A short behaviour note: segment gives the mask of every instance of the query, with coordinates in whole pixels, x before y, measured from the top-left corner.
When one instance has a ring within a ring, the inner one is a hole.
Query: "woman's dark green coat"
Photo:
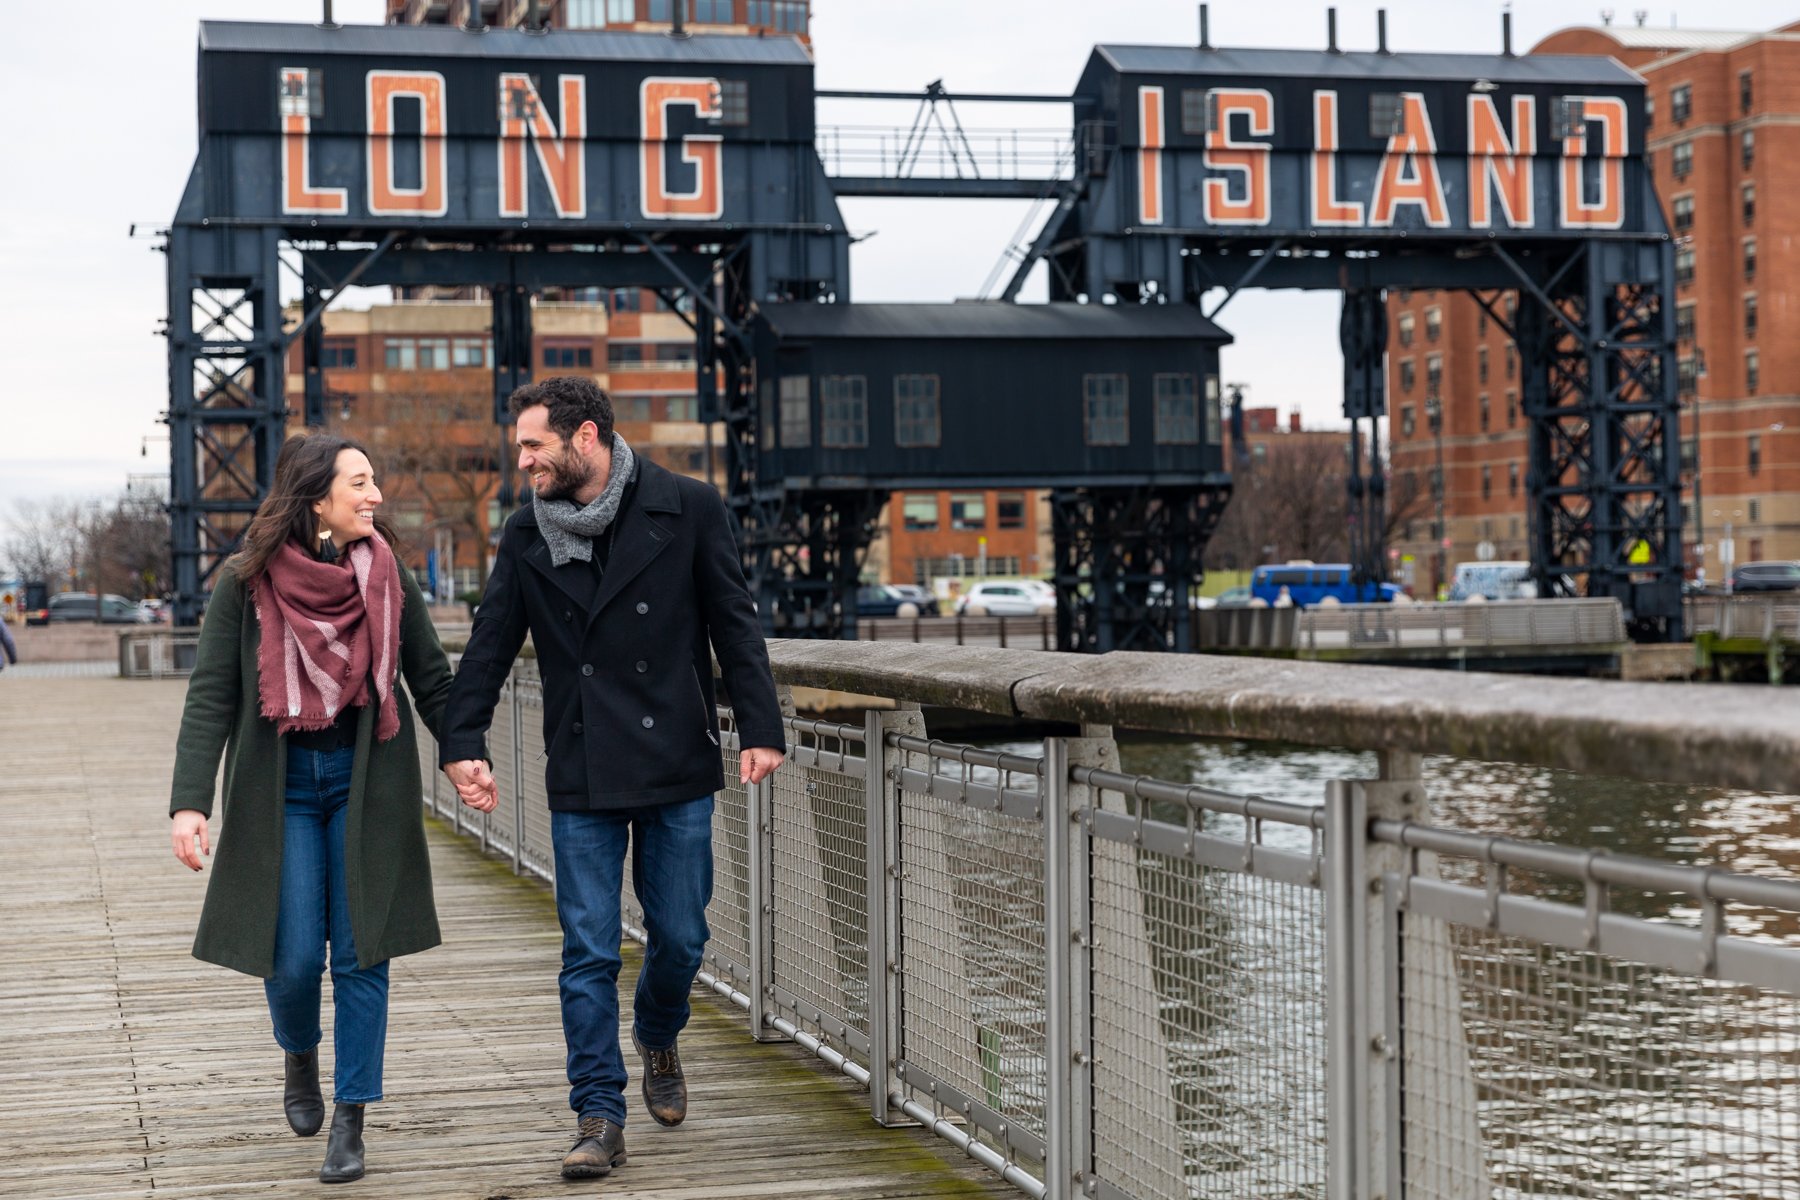
[[[189,809],[212,815],[219,756],[225,755],[223,806],[208,888],[192,953],[203,960],[265,978],[272,977],[284,824],[286,740],[260,712],[258,658],[260,623],[242,582],[228,568],[221,571],[202,626],[177,747],[170,812]],[[400,715],[399,733],[385,743],[374,741],[374,705],[365,706],[360,715],[346,824],[346,874],[352,930],[360,968],[435,946],[441,939],[434,903],[423,819],[420,761],[412,712],[403,689],[392,690]],[[402,566],[403,599],[400,641],[400,672],[427,726],[435,732],[453,680],[417,583]]]

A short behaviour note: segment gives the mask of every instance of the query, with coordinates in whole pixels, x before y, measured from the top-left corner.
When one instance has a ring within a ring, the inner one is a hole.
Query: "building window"
[[[735,79],[721,80],[721,104],[718,124],[725,126],[742,127],[749,125],[748,110],[748,101],[749,95],[747,81]]]
[[[694,21],[707,24],[734,24],[733,0],[691,0],[691,14]]]
[[[805,375],[787,375],[780,378],[779,385],[781,444],[785,449],[803,448],[811,445],[811,423],[810,378]]]
[[[1480,393],[1478,399],[1478,418],[1480,431],[1488,433],[1490,426],[1490,406],[1488,393]]]
[[[1509,327],[1516,327],[1517,292],[1508,292],[1504,298],[1503,306],[1506,322]]]
[[[455,367],[492,367],[492,341],[487,338],[458,337],[453,340],[451,348],[451,365]]]
[[[1410,438],[1414,436],[1416,427],[1413,405],[1401,405],[1400,416],[1400,434],[1402,438]]]
[[[1753,89],[1753,73],[1749,70],[1742,70],[1738,76],[1740,114],[1748,115],[1752,111],[1754,94]]]
[[[1754,499],[1748,501],[1748,515],[1749,521],[1753,523],[1760,522],[1760,500]]]
[[[697,398],[693,396],[670,396],[665,399],[664,415],[663,419],[672,422],[695,422],[699,421]]]
[[[1741,193],[1741,210],[1743,225],[1748,226],[1753,225],[1755,215],[1756,195],[1754,183],[1747,183],[1742,186]]]
[[[938,530],[938,496],[933,494],[907,494],[902,499],[903,528],[909,532],[928,532]]]
[[[639,288],[612,288],[609,297],[609,311],[615,314],[636,313],[642,311],[642,294]]]
[[[1698,374],[1696,360],[1691,356],[1684,356],[1677,359],[1678,394],[1684,396],[1696,395]]]
[[[1747,465],[1749,474],[1754,475],[1759,474],[1761,463],[1761,434],[1749,434],[1747,440]]]
[[[1440,338],[1442,326],[1442,309],[1437,307],[1430,307],[1425,310],[1425,319],[1426,337],[1429,342],[1436,342]]]
[[[355,369],[357,365],[357,348],[354,340],[344,339],[326,339],[321,343],[318,365],[324,369]]]
[[[1757,243],[1755,238],[1745,238],[1743,244],[1743,275],[1746,280],[1755,279],[1757,255]]]
[[[941,444],[940,398],[939,377],[935,375],[899,375],[894,378],[895,445],[904,448],[935,447]]]
[[[1506,423],[1509,428],[1516,427],[1518,412],[1518,396],[1516,390],[1508,389],[1505,394],[1506,406]]]
[[[1675,278],[1678,285],[1690,285],[1694,282],[1695,276],[1696,250],[1690,245],[1678,246],[1675,255]]]
[[[1670,99],[1671,118],[1678,124],[1687,121],[1691,114],[1691,84],[1682,84],[1671,88]]]
[[[1399,374],[1401,390],[1406,393],[1412,393],[1415,383],[1415,365],[1413,359],[1408,358],[1401,361],[1399,369]]]
[[[1698,437],[1687,437],[1680,440],[1680,471],[1685,472],[1691,472],[1698,466]]]
[[[1485,384],[1489,381],[1489,348],[1484,345],[1477,348],[1478,382]]]
[[[832,375],[820,377],[821,445],[830,448],[864,448],[868,445],[866,377],[861,375],[848,376]]]
[[[1741,163],[1743,168],[1747,170],[1753,166],[1755,155],[1755,130],[1745,129],[1741,136]]]
[[[1756,293],[1751,293],[1744,296],[1743,301],[1744,336],[1748,339],[1753,339],[1757,336],[1758,324],[1758,301]]]
[[[1759,351],[1755,349],[1745,351],[1745,381],[1746,391],[1752,395],[1756,394],[1759,388],[1760,380],[1760,358]]]
[[[807,5],[804,0],[747,0],[747,18],[749,24],[773,29],[778,32],[802,34],[806,32]]]
[[[1206,381],[1205,415],[1207,445],[1222,446],[1223,424],[1221,410],[1221,396],[1219,380],[1216,375],[1208,375]]]
[[[1484,463],[1480,469],[1480,481],[1481,497],[1485,500],[1491,498],[1491,467]]]
[[[1429,354],[1427,358],[1427,396],[1441,395],[1442,373],[1442,354]]]
[[[1673,198],[1671,206],[1673,227],[1676,231],[1681,232],[1689,230],[1693,227],[1695,202],[1693,194],[1685,193]]]
[[[1679,341],[1692,341],[1696,335],[1696,319],[1697,305],[1691,302],[1676,305],[1676,336]]]
[[[1086,443],[1091,446],[1129,445],[1128,398],[1128,378],[1125,374],[1084,374],[1083,381],[1084,405],[1084,435]]]
[[[639,343],[612,343],[607,346],[607,361],[610,368],[621,368],[641,365],[644,361],[644,346]],[[551,361],[552,347],[545,347],[545,366],[560,365]],[[575,365],[571,363],[563,365]]]
[[[384,367],[389,370],[415,370],[417,365],[417,347],[415,339],[405,338],[387,338],[384,347]]]
[[[1196,377],[1190,374],[1157,374],[1154,378],[1155,398],[1154,441],[1160,445],[1190,445],[1199,443],[1198,393]]]
[[[998,529],[1023,529],[1025,525],[1025,494],[1016,492],[1000,492],[996,496],[997,524]]]
[[[1399,344],[1403,347],[1410,347],[1414,341],[1416,318],[1411,312],[1402,312],[1398,319],[1398,332]]]
[[[1520,488],[1521,473],[1519,462],[1513,461],[1508,464],[1508,487],[1510,496],[1517,496]]]
[[[545,344],[542,348],[542,361],[545,368],[591,368],[593,364],[593,351],[591,345],[555,344]],[[609,363],[613,361],[614,351],[638,350],[638,347],[608,346]]]
[[[1685,140],[1675,144],[1671,150],[1671,169],[1675,179],[1684,179],[1692,172],[1693,147],[1691,142]]]
[[[1489,320],[1487,309],[1485,307],[1481,307],[1478,312],[1478,335],[1483,337],[1487,336]]]
[[[986,526],[986,505],[984,493],[952,493],[950,497],[950,525],[953,530],[983,530]]]
[[[615,420],[622,422],[649,422],[652,418],[652,399],[647,396],[621,396],[614,394],[613,399]]]
[[[1654,94],[1646,94],[1644,110],[1644,124],[1646,132],[1653,128],[1656,105]]]

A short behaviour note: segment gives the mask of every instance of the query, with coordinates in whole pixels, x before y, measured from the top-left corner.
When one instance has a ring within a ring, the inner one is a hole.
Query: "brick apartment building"
[[[810,0],[681,0],[685,25],[712,33],[786,35],[808,40]],[[670,29],[677,0],[537,0],[535,8],[549,28],[635,30],[655,31]],[[468,25],[471,18],[471,0],[387,0],[387,23]],[[533,8],[532,0],[479,0],[482,25],[513,28],[524,24]]]
[[[1795,296],[1800,245],[1800,21],[1766,33],[1605,26],[1562,30],[1540,41],[1532,53],[1609,55],[1644,75],[1649,85],[1648,149],[1657,193],[1676,243],[1676,295],[1682,413],[1683,530],[1690,573],[1703,567],[1708,581],[1722,580],[1720,541],[1729,531],[1737,562],[1800,556],[1800,307]],[[1404,291],[1390,295],[1389,393],[1392,469],[1428,480],[1442,452],[1446,568],[1473,558],[1486,541],[1499,559],[1527,557],[1527,433],[1519,405],[1519,365],[1509,338],[1462,292]],[[1428,564],[1437,558],[1429,511],[1393,547]]]

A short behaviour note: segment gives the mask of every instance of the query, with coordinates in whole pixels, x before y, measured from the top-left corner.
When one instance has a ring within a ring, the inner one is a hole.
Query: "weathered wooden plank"
[[[168,849],[165,795],[184,685],[173,681],[0,678],[0,717],[11,768],[0,780],[0,830],[15,886],[0,891],[7,971],[0,983],[0,1127],[6,1130],[0,1197],[189,1198],[313,1195],[325,1140],[293,1138],[279,1110],[280,1064],[258,982],[194,961],[188,951],[206,881],[176,866]],[[859,1089],[795,1048],[750,1043],[739,1012],[701,993],[683,1046],[694,1098],[688,1123],[667,1131],[645,1120],[631,1091],[630,1162],[598,1187],[573,1188],[556,1173],[572,1134],[556,990],[561,941],[548,889],[515,877],[440,828],[430,838],[446,945],[394,963],[385,1101],[369,1112],[370,1175],[359,1194],[394,1200],[592,1195],[680,1200],[757,1197],[899,1200],[920,1196],[1017,1194],[919,1130],[880,1130],[870,1123]],[[628,946],[621,995],[628,1007],[639,956]],[[321,1052],[327,1073],[333,1056],[329,1034]]]

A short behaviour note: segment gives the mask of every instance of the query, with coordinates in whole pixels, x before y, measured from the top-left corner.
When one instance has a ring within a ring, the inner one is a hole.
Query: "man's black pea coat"
[[[536,652],[543,693],[544,768],[550,808],[565,810],[620,808],[690,800],[717,792],[724,785],[711,662],[716,655],[744,746],[786,750],[780,711],[756,607],[745,582],[721,497],[705,483],[679,476],[640,457],[613,529],[603,571],[580,559],[555,567],[530,504],[509,519],[446,707],[440,762],[489,759],[485,737],[500,690],[529,631]]]

